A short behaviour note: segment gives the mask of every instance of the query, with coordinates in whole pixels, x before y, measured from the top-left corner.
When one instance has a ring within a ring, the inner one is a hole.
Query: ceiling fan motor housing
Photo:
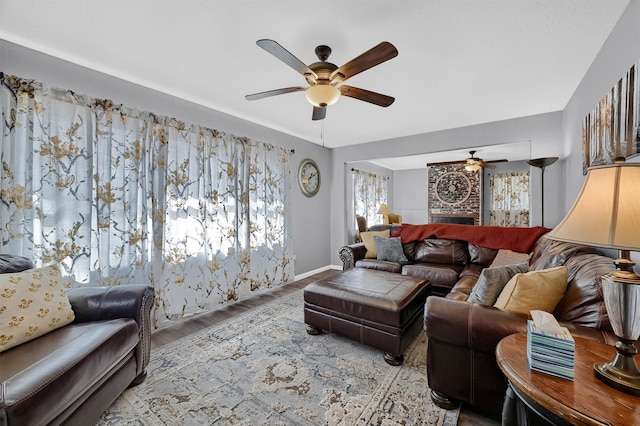
[[[331,53],[332,52],[330,47],[326,45],[320,45],[315,48],[315,53],[319,60],[323,62],[327,60]]]

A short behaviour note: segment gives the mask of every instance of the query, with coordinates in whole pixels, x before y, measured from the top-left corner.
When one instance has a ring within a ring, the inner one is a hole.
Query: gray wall
[[[393,171],[393,198],[389,205],[392,212],[403,215],[403,223],[419,224],[426,223],[428,219],[428,177],[426,165],[424,168],[418,169]]]
[[[578,195],[584,181],[582,169],[582,121],[595,105],[625,74],[640,58],[640,0],[632,0],[592,64],[572,97],[563,111],[563,127],[562,131],[565,155],[567,159],[565,167],[566,196],[564,200],[564,211],[568,212]],[[640,254],[632,251],[632,258],[636,263],[640,263]],[[617,258],[617,253],[608,250],[606,254]],[[640,157],[637,156],[627,161],[634,162],[640,162]]]
[[[292,192],[293,242],[296,255],[295,271],[297,275],[325,267],[330,264],[330,237],[328,231],[331,221],[326,208],[330,203],[332,168],[330,150],[288,135],[153,90],[16,45],[0,39],[0,71],[40,81],[48,84],[94,97],[110,99],[116,103],[176,118],[180,120],[259,140],[295,150],[290,162]],[[297,166],[306,157],[314,159],[321,169],[321,189],[314,198],[306,198],[296,184]]]
[[[582,122],[584,118],[613,86],[621,79],[634,63],[640,59],[640,0],[631,0],[629,5],[599,53],[563,111],[563,127],[562,131],[564,154],[568,159],[565,166],[566,179],[566,197],[564,201],[564,212],[568,211],[577,197],[584,180],[582,169]],[[630,161],[640,161],[637,156]]]

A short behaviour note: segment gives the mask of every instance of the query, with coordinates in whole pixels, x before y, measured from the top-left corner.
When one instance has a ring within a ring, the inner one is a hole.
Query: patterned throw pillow
[[[75,317],[66,293],[65,282],[69,285],[69,280],[64,280],[57,265],[33,269],[17,273],[0,274],[0,352],[43,335],[72,322]]]
[[[386,238],[374,236],[374,240],[377,248],[377,260],[387,261],[401,263],[407,263],[408,260],[404,253],[400,237]]]
[[[471,303],[477,303],[488,306],[493,306],[498,298],[503,289],[512,277],[518,273],[524,273],[529,272],[529,265],[526,263],[515,265],[507,265],[487,268],[483,269],[477,282],[473,288],[471,293],[467,301]]]

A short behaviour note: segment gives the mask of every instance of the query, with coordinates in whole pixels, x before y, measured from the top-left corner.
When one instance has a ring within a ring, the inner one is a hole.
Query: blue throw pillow
[[[389,238],[385,238],[377,236],[374,236],[374,240],[377,248],[377,260],[389,261],[399,263],[407,263],[408,260],[404,253],[400,237]]]

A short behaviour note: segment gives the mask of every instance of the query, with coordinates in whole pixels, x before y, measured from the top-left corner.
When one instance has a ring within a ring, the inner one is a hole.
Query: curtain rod
[[[375,177],[379,177],[387,179],[390,179],[390,177],[386,176],[380,176],[374,173],[368,172],[353,168],[351,168],[352,173],[353,172],[366,173]]]

